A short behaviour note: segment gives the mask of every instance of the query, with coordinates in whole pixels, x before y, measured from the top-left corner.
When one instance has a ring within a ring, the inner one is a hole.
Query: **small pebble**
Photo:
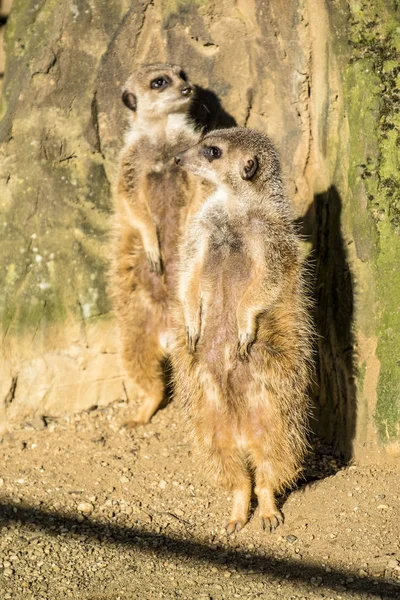
[[[14,572],[13,570],[9,568],[5,568],[3,572],[3,575],[6,577],[10,577],[12,576]]]
[[[26,424],[28,425],[34,429],[39,430],[43,430],[45,429],[47,425],[45,419],[41,416],[38,415],[34,417]]]
[[[400,562],[396,559],[390,559],[387,564],[388,568],[392,569],[396,569],[397,570],[400,566]]]
[[[295,543],[293,542],[297,541],[297,537],[295,535],[289,534],[291,535],[286,536],[286,541],[289,543]]]
[[[92,504],[88,502],[82,502],[78,504],[77,509],[78,511],[83,513],[86,514],[90,514],[93,510],[94,508]]]

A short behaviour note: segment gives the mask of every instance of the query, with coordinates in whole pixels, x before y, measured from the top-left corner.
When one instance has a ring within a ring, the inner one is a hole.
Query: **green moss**
[[[106,264],[104,248],[107,242],[108,217],[111,209],[110,187],[104,169],[104,159],[87,140],[87,132],[95,126],[90,117],[98,66],[109,41],[101,15],[94,8],[91,28],[87,31],[90,14],[82,11],[76,20],[68,3],[61,3],[57,0],[14,0],[13,10],[8,23],[6,41],[9,57],[2,110],[4,118],[0,124],[0,139],[7,139],[7,152],[14,160],[0,163],[0,195],[10,201],[0,203],[2,215],[0,282],[0,326],[11,335],[35,329],[40,325],[68,319],[96,318],[110,311],[106,290]],[[124,13],[131,3],[116,2],[108,26],[115,28],[124,3]],[[50,80],[59,78],[75,84],[52,87]],[[64,62],[60,63],[58,51],[62,45]],[[106,12],[108,4],[104,1],[101,8]]]
[[[363,361],[359,367],[358,369],[357,378],[357,384],[358,390],[360,394],[363,394],[364,390],[364,384],[367,366],[366,361]]]
[[[377,307],[378,318],[377,329],[378,342],[377,353],[381,366],[377,392],[376,421],[381,440],[389,441],[394,437],[400,437],[400,238],[393,234],[392,224],[387,220],[380,223],[380,253],[376,263],[376,276],[379,301]]]
[[[378,384],[375,420],[380,442],[386,443],[400,437],[400,167],[400,105],[399,78],[400,42],[398,30],[399,22],[393,17],[395,10],[387,10],[386,3],[382,0],[377,2],[350,2],[351,17],[350,36],[352,55],[345,79],[347,96],[349,100],[350,150],[351,161],[349,186],[355,197],[359,196],[364,199],[364,206],[360,205],[354,197],[348,209],[350,226],[355,238],[360,237],[359,246],[373,240],[374,249],[371,254],[358,257],[367,261],[368,280],[374,282],[374,289],[366,290],[358,298],[358,318],[362,331],[371,330],[371,321],[378,344],[376,352],[381,364]]]
[[[0,268],[0,284],[2,291],[0,299],[0,319],[2,327],[10,333],[18,334],[29,328],[36,328],[39,323],[51,323],[70,317],[81,320],[82,316],[82,305],[85,318],[92,318],[110,310],[106,292],[104,252],[96,252],[106,246],[109,207],[109,185],[103,169],[96,156],[81,162],[79,178],[73,163],[63,162],[58,165],[47,163],[38,169],[32,149],[28,147],[29,157],[21,156],[25,163],[25,177],[12,177],[8,185],[13,198],[19,198],[6,209],[1,243],[2,261]],[[81,239],[98,243],[93,253],[89,256]],[[54,189],[58,189],[58,195],[54,196]]]

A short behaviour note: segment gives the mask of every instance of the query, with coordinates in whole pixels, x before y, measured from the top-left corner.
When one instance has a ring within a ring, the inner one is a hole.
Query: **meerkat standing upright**
[[[209,133],[195,146],[177,156],[175,161],[190,172],[213,181],[217,188],[206,200],[188,224],[181,246],[180,271],[178,286],[177,335],[172,357],[176,393],[186,407],[190,430],[203,454],[205,464],[216,477],[233,490],[233,507],[226,529],[229,534],[240,530],[247,521],[253,476],[263,528],[276,529],[283,517],[275,502],[275,493],[296,480],[307,446],[306,435],[309,404],[307,394],[312,362],[312,329],[308,312],[309,303],[303,279],[298,236],[292,222],[290,206],[283,193],[278,157],[269,139],[261,133],[249,129],[234,128]]]
[[[170,321],[170,303],[176,283],[177,249],[181,229],[186,219],[189,197],[193,203],[199,181],[174,165],[173,157],[177,152],[196,143],[201,134],[189,116],[195,91],[180,66],[168,64],[143,65],[128,81],[122,95],[123,102],[132,112],[132,123],[121,155],[119,176],[115,197],[116,222],[114,240],[114,250],[110,278],[110,288],[122,338],[122,354],[128,373],[142,393],[144,400],[136,415],[128,425],[134,426],[148,422],[163,400],[165,385],[163,369],[171,326]]]

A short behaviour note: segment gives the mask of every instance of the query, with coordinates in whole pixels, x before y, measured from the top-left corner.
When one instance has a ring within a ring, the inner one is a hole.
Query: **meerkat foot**
[[[228,536],[229,536],[242,530],[246,522],[246,520],[239,519],[237,520],[229,520],[225,525],[225,529]]]
[[[237,347],[237,356],[239,360],[244,361],[248,360],[251,347],[254,341],[254,338],[252,334],[247,332],[240,332]]]
[[[284,516],[281,510],[277,507],[274,495],[274,489],[268,481],[268,475],[265,474],[265,471],[259,469],[256,473],[256,483],[258,479],[258,484],[255,489],[259,504],[259,511],[260,521],[262,529],[267,531],[272,532],[280,525],[284,523]]]
[[[194,354],[196,350],[197,345],[200,338],[200,335],[197,329],[193,328],[189,326],[186,326],[185,333],[186,331],[186,342],[188,350],[190,354]]]
[[[269,531],[271,533],[276,530],[278,526],[284,523],[284,516],[282,512],[277,509],[275,513],[268,515],[260,515],[261,528],[265,531]]]
[[[239,532],[243,527],[247,523],[251,493],[251,488],[250,481],[246,481],[244,486],[233,490],[233,501],[231,515],[225,526],[225,529],[228,536]]]
[[[162,401],[163,396],[161,394],[154,397],[149,397],[143,401],[143,402],[139,407],[134,417],[125,422],[123,426],[128,429],[134,429],[140,426],[148,424],[156,411],[159,407]]]
[[[160,275],[163,273],[163,269],[162,260],[159,254],[151,252],[147,252],[146,254],[149,267],[150,271],[158,275]]]

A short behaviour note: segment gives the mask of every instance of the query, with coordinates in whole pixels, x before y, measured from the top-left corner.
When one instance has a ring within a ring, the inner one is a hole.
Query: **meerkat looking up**
[[[195,90],[182,68],[176,65],[159,63],[141,66],[127,82],[121,98],[131,113],[131,123],[120,158],[119,176],[115,192],[115,218],[113,256],[110,277],[110,288],[121,335],[123,359],[128,373],[143,397],[143,402],[131,422],[131,426],[148,422],[163,400],[165,389],[164,371],[171,329],[170,306],[175,287],[178,240],[187,216],[189,198],[194,206],[199,182],[174,164],[173,157],[176,153],[194,144],[199,140],[201,133],[192,117]]]
[[[247,521],[253,480],[263,528],[275,529],[284,518],[276,504],[275,493],[296,482],[307,447],[306,436],[309,405],[307,393],[312,365],[312,328],[308,311],[309,303],[304,281],[298,234],[292,220],[291,208],[283,192],[278,155],[266,135],[249,129],[233,128],[209,133],[196,145],[176,157],[176,163],[185,170],[212,181],[217,188],[203,203],[188,224],[180,246],[180,268],[178,285],[177,334],[172,356],[176,394],[185,406],[190,431],[203,456],[204,464],[220,482],[233,490],[233,507],[226,528],[229,534],[240,530]]]

